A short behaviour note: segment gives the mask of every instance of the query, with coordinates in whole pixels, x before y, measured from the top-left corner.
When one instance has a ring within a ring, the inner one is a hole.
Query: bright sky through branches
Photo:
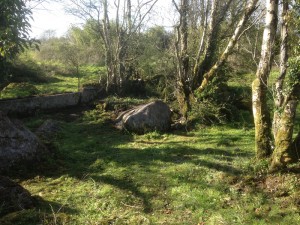
[[[45,31],[50,30],[54,30],[57,36],[61,36],[65,34],[72,24],[76,25],[80,22],[76,17],[66,14],[65,12],[62,4],[55,2],[44,2],[32,9],[33,15],[33,21],[31,21],[31,29],[32,31],[31,36],[37,38],[39,38]]]
[[[73,16],[66,13],[64,9],[64,4],[53,1],[45,1],[37,5],[32,9],[33,15],[33,21],[31,21],[31,36],[35,38],[39,38],[45,31],[50,30],[54,30],[56,35],[57,36],[61,36],[65,35],[68,29],[73,25],[79,25],[84,22]],[[171,0],[159,0],[154,8],[154,16],[158,18],[151,20],[151,24],[148,26],[159,25],[165,25],[170,26],[172,23],[171,15],[174,13],[170,10]],[[164,19],[161,18],[164,17]]]

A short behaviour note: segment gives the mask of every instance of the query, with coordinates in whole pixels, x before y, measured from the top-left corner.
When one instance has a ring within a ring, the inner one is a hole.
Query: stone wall
[[[12,99],[0,100],[0,110],[6,114],[11,115],[17,115],[30,114],[38,110],[45,110],[56,109],[74,106],[78,105],[82,103],[87,103],[93,100],[95,100],[98,95],[97,89],[88,87],[82,90],[82,92],[68,93],[42,96],[38,96],[23,98]]]

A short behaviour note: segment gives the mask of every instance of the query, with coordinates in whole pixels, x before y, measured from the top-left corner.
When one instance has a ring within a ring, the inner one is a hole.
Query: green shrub
[[[196,91],[195,95],[198,101],[191,107],[193,108],[191,114],[194,119],[203,124],[225,123],[228,122],[241,122],[244,127],[246,123],[251,121],[248,121],[249,116],[247,115],[246,122],[245,120],[245,116],[239,114],[247,112],[251,113],[252,107],[252,99],[251,90],[250,86],[240,85],[232,85],[232,82],[229,82],[233,72],[231,68],[226,64],[218,74],[209,84],[203,91],[199,93]],[[241,84],[241,80],[238,80],[239,84]]]
[[[243,86],[233,86],[235,87],[230,87],[228,88],[230,95],[229,94],[230,99],[229,99],[233,106],[239,110],[244,110],[251,111],[252,107],[252,96],[251,87]]]
[[[198,123],[208,125],[217,124],[221,124],[226,122],[226,115],[221,112],[225,111],[225,105],[218,104],[212,101],[206,100],[201,100],[203,101],[193,103],[191,111],[189,116],[189,120],[193,123]]]

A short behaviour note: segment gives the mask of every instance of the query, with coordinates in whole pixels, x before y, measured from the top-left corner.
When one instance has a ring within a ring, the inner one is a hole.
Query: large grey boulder
[[[0,176],[0,216],[2,216],[8,213],[31,208],[35,206],[35,200],[28,191],[18,184],[6,177]]]
[[[161,101],[158,100],[153,102],[146,104],[138,106],[134,108],[121,113],[116,120],[116,125],[118,128],[127,130],[132,132],[139,133],[143,133],[153,131],[165,131],[169,129],[171,124],[171,111],[168,105]]]
[[[6,116],[0,112],[0,171],[6,170],[12,166],[17,164],[21,164],[38,160],[42,158],[47,152],[46,148],[40,141],[37,136],[27,129],[20,121],[16,120],[11,120]]]

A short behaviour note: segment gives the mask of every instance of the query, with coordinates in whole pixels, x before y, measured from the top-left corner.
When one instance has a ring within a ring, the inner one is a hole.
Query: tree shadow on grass
[[[103,183],[111,185],[118,188],[118,189],[131,192],[134,196],[142,200],[143,207],[143,211],[146,213],[150,213],[152,210],[152,208],[149,199],[150,201],[151,196],[147,192],[147,194],[140,191],[140,187],[133,182],[132,180],[128,179],[120,179],[112,176],[106,175],[99,175],[101,176],[92,175],[91,178],[97,182],[99,183]]]
[[[47,217],[59,217],[60,215],[69,214],[75,214],[79,212],[77,209],[71,207],[70,205],[66,204],[61,204],[57,202],[51,201],[47,201],[43,199],[43,198],[39,196],[35,196],[36,201],[37,203],[37,207],[43,212],[48,214]]]
[[[46,76],[42,82],[38,82],[41,83],[46,83],[44,82],[49,83],[58,83],[62,81],[62,79],[52,76]]]
[[[69,219],[67,214],[75,214],[79,212],[67,205],[62,205],[58,203],[50,201],[46,201],[39,197],[35,197],[36,202],[36,206],[39,210],[30,209],[17,211],[3,215],[0,219],[0,225],[13,225],[20,224],[18,225],[36,224],[64,224]]]
[[[190,163],[196,166],[204,167],[210,169],[236,175],[239,175],[243,173],[241,170],[231,165],[230,161],[234,161],[237,155],[229,151],[221,149],[205,148],[207,149],[199,149],[188,147],[177,143],[177,145],[171,148],[167,147],[162,149],[145,149],[142,151],[138,151],[130,149],[125,149],[119,150],[123,153],[115,160],[121,164],[121,165],[127,163],[128,165],[133,164],[140,164],[145,166],[149,166],[153,164],[153,162],[161,162],[173,164],[177,164]],[[242,154],[239,154],[238,157],[248,157],[250,156],[246,153]],[[218,158],[218,161],[214,160],[214,159]]]
[[[154,197],[152,191],[142,191],[143,182],[149,182],[145,180],[137,182],[129,177],[139,172],[131,168],[138,166],[143,173],[151,173],[153,177],[159,170],[152,169],[155,167],[161,167],[161,164],[166,165],[173,165],[177,166],[185,163],[194,165],[194,166],[222,172],[228,174],[237,176],[243,174],[242,170],[231,165],[228,157],[233,160],[236,156],[234,153],[221,149],[206,148],[201,150],[184,146],[177,143],[177,145],[173,147],[160,149],[146,148],[144,150],[131,148],[120,149],[112,146],[103,148],[99,147],[90,149],[85,149],[79,152],[70,150],[68,158],[60,154],[54,163],[47,164],[45,168],[35,168],[39,170],[38,175],[43,176],[56,178],[65,175],[81,180],[87,176],[91,177],[95,182],[108,184],[123,191],[132,193],[137,198],[141,200],[144,213],[150,213],[153,209],[151,199]],[[112,166],[125,170],[125,174],[111,174],[103,173]],[[179,174],[181,183],[196,183],[198,180],[190,180],[189,178]],[[214,161],[206,158],[206,156],[222,157]],[[248,157],[247,152],[241,157]],[[164,185],[169,186],[166,180]],[[222,158],[225,154],[228,158]],[[31,174],[31,176],[36,176],[36,174]],[[47,168],[48,165],[52,168]]]

